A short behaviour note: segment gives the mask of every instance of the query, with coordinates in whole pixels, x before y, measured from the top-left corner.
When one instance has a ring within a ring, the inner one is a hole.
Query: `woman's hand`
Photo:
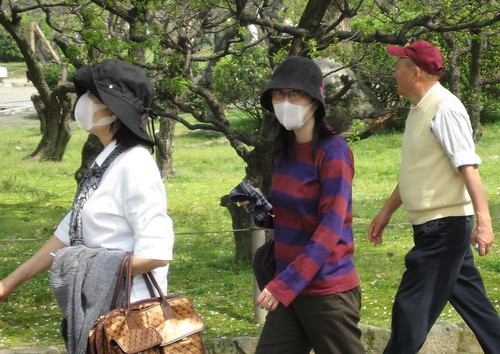
[[[5,278],[0,281],[0,301],[4,300],[14,293],[15,289],[21,284],[43,271],[48,269],[52,265],[53,259],[53,255],[60,249],[66,246],[63,242],[58,239],[54,234],[33,256],[19,266]]]
[[[279,305],[279,301],[266,289],[268,288],[264,288],[262,292],[258,297],[256,303],[257,306],[268,311],[274,311],[277,307]]]
[[[250,201],[248,200],[243,200],[237,203],[237,205],[241,207],[244,207],[247,212],[248,212],[247,206],[249,205]],[[259,188],[255,188],[255,189],[260,195],[264,197],[264,195],[261,189]]]
[[[15,287],[10,287],[7,282],[6,279],[4,279],[0,281],[0,302],[1,302],[5,300],[15,291]]]

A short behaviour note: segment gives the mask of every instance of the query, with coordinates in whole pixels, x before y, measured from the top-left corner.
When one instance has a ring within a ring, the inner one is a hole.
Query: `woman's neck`
[[[313,132],[315,119],[313,118],[307,121],[304,126],[298,129],[294,129],[295,139],[297,143],[306,143],[312,140],[313,138]]]
[[[97,126],[92,128],[90,132],[96,136],[100,141],[103,146],[105,147],[109,145],[113,139],[116,131],[116,125],[107,125],[103,126]]]

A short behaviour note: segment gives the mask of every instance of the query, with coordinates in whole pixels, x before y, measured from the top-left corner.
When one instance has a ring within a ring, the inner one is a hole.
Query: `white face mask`
[[[75,118],[79,126],[84,130],[88,132],[95,126],[102,126],[107,125],[117,120],[117,118],[115,115],[105,116],[94,122],[94,117],[95,113],[102,110],[108,108],[103,104],[97,104],[93,102],[88,92],[79,98],[76,104],[74,112]]]
[[[277,104],[273,104],[274,111],[277,118],[282,125],[288,130],[299,129],[303,127],[309,120],[313,115],[313,111],[309,112],[314,104],[314,102],[306,106],[297,105],[289,102],[286,100],[282,102]]]

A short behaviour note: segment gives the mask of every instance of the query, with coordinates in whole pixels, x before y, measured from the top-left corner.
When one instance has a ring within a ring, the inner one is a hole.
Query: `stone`
[[[324,76],[325,93],[326,99],[333,98],[336,94],[340,92],[344,85],[341,80],[341,76],[346,76],[354,82],[351,88],[340,100],[334,104],[326,104],[326,119],[337,131],[342,132],[347,130],[352,123],[352,118],[362,118],[372,113],[384,111],[384,106],[376,96],[362,81],[358,79],[355,73],[350,68],[343,68],[341,64],[330,58],[319,58],[314,61],[320,68]]]
[[[240,354],[237,350],[236,346],[233,340],[228,338],[217,338],[204,341],[205,349],[207,354],[217,354],[221,353],[228,354]]]
[[[458,348],[460,335],[458,327],[454,324],[448,323],[436,323],[431,330],[428,336],[424,345],[421,350],[422,353],[431,354],[435,354],[458,353]]]
[[[359,326],[362,331],[362,335],[361,339],[366,351],[366,354],[377,354],[382,353],[389,339],[390,335],[390,331],[386,329],[381,328],[363,324],[359,324]]]
[[[459,333],[458,353],[463,354],[482,354],[484,353],[479,344],[474,334],[470,328],[464,323],[459,323],[457,326]]]
[[[258,337],[237,337],[239,338],[235,338],[234,342],[238,350],[238,353],[245,354],[253,354],[258,343]]]
[[[51,347],[33,347],[19,348],[4,350],[0,350],[0,354],[65,354],[66,352],[65,348],[63,347],[49,346]]]
[[[465,323],[453,324],[442,322],[438,322],[433,327],[426,341],[419,354],[479,354],[483,352],[474,335]],[[233,339],[229,338],[218,338],[205,340],[205,344],[206,354],[254,354],[259,337],[238,337]],[[377,354],[382,353],[389,339],[390,334],[389,330],[363,324],[360,324],[362,335],[361,339],[366,350],[366,354]],[[20,348],[4,350],[0,350],[0,354],[66,354],[64,347],[54,347],[42,347]]]

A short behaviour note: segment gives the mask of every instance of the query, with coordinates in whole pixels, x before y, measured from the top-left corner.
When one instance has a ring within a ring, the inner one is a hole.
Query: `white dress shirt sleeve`
[[[481,165],[481,158],[476,154],[471,125],[469,116],[462,104],[458,105],[453,101],[447,101],[440,104],[433,121],[431,127],[432,132],[437,141],[443,148],[445,152],[449,157],[453,166],[457,171],[460,166],[469,165]]]
[[[62,242],[68,246],[70,245],[69,234],[69,227],[71,215],[71,211],[66,214],[66,215],[57,227],[54,233],[57,238]]]

